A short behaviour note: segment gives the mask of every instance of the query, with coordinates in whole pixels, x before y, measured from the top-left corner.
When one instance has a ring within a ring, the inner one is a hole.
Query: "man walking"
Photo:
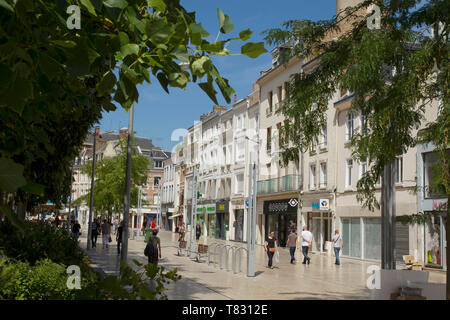
[[[307,226],[305,224],[303,227],[303,230],[301,234],[302,238],[302,252],[304,256],[304,260],[303,260],[302,264],[306,264],[306,263],[310,264],[310,260],[311,260],[308,256],[308,249],[312,242],[312,234],[311,232],[307,230]]]
[[[116,235],[117,248],[118,254],[120,254],[120,250],[122,242],[123,223],[124,222],[120,222],[119,226],[117,230]]]
[[[290,235],[288,236],[287,247],[289,247],[290,251],[291,259],[290,263],[293,264],[294,264],[295,260],[295,252],[297,245],[297,234],[295,229],[293,228],[292,227]]]
[[[95,218],[91,225],[91,234],[92,248],[95,248],[96,246],[98,234],[98,227],[99,229],[98,223],[96,219]]]
[[[110,224],[108,223],[106,219],[105,220],[104,218],[103,223],[101,226],[102,238],[102,242],[103,248],[107,247],[108,249],[111,230]]]
[[[340,235],[338,230],[335,230],[335,234],[332,239],[333,239],[334,245],[334,251],[336,259],[335,265],[340,265],[339,252],[342,248],[343,250],[343,240],[341,236]]]

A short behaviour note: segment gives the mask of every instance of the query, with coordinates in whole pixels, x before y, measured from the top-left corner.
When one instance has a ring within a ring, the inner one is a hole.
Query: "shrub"
[[[67,288],[66,282],[68,277],[66,269],[63,265],[57,264],[47,259],[37,261],[34,266],[24,262],[4,259],[0,264],[0,283],[5,284],[0,289],[0,296],[4,299],[29,300],[54,300],[58,299],[63,300],[69,300],[75,298],[75,292]]]

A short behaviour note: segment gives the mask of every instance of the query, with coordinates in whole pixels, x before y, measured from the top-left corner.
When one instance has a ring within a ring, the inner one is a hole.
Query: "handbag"
[[[280,252],[276,251],[274,256],[275,262],[276,263],[278,264],[279,262],[279,253]]]
[[[275,252],[275,248],[269,248],[270,253],[271,252]]]

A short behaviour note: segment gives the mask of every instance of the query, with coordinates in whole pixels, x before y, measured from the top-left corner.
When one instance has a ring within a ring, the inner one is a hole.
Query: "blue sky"
[[[279,27],[282,22],[293,19],[303,19],[318,20],[331,18],[335,13],[335,0],[233,0],[182,0],[181,4],[189,11],[195,11],[197,19],[210,34],[213,42],[217,34],[218,28],[217,8],[221,9],[225,14],[229,15],[235,27],[231,34],[236,36],[239,31],[249,28],[254,32],[248,41],[254,42],[263,41],[261,32],[269,28]],[[180,141],[171,141],[172,132],[179,128],[188,128],[198,120],[201,114],[209,112],[214,104],[204,92],[194,83],[189,84],[185,90],[177,88],[170,88],[170,94],[166,93],[160,86],[156,79],[151,79],[153,83],[139,86],[139,102],[135,104],[134,127],[136,135],[152,139],[154,145],[159,146],[168,152]],[[255,59],[244,56],[218,57],[213,59],[221,74],[230,81],[231,86],[236,90],[237,98],[243,98],[251,92],[252,84],[259,77],[259,71],[266,70],[271,66],[271,55],[267,53]],[[128,126],[128,114],[119,107],[116,111],[103,114],[103,118],[100,123],[101,131],[114,130]],[[222,97],[218,95],[219,104],[230,107]],[[231,53],[239,53],[239,48],[235,46],[230,46]],[[266,45],[266,49],[270,52],[271,48]]]

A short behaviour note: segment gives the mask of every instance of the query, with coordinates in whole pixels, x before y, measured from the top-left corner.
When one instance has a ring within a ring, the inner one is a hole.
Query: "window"
[[[236,184],[235,189],[237,194],[242,194],[244,189],[244,175],[242,174],[236,176]]]
[[[352,186],[352,175],[353,165],[353,161],[354,160],[351,159],[347,160],[346,173],[346,178],[345,187],[347,188],[351,188]]]
[[[311,152],[314,153],[316,152],[317,144],[316,138],[313,138],[311,144]]]
[[[430,198],[447,197],[446,194],[444,185],[442,183],[442,172],[439,168],[439,164],[443,162],[441,162],[439,153],[435,151],[435,152],[424,153],[423,155],[424,169],[423,167],[424,173],[423,175],[424,179],[423,183],[424,185],[424,198]],[[447,156],[450,156],[450,151],[447,149]]]
[[[284,89],[285,93],[284,98],[283,100],[287,98],[288,92],[289,82],[285,82],[284,85]]]
[[[321,163],[320,166],[321,170],[320,175],[320,183],[319,187],[322,188],[326,188],[327,186],[327,164],[325,163]]]
[[[352,139],[354,132],[354,117],[352,113],[350,112],[348,112],[347,116],[346,131],[347,129],[346,136],[346,141],[350,141]]]
[[[273,93],[271,90],[268,95],[269,108],[269,112],[272,112],[273,108]]]
[[[397,156],[395,162],[395,183],[402,183],[403,181],[403,156]]]
[[[360,163],[360,171],[359,178],[361,179],[363,175],[367,172],[367,161]]]
[[[267,130],[267,146],[266,144],[267,153],[270,153],[271,151],[271,127],[268,127]]]
[[[323,125],[321,129],[321,133],[319,143],[320,141],[320,147],[321,149],[325,149],[327,146],[327,126],[325,125]]]
[[[154,186],[160,185],[159,184],[161,180],[161,177],[154,177]]]
[[[316,182],[316,167],[315,165],[311,165],[310,170],[310,190],[312,190],[316,189],[315,180]]]
[[[366,134],[367,132],[367,115],[365,113],[361,113],[361,132],[362,134]]]

